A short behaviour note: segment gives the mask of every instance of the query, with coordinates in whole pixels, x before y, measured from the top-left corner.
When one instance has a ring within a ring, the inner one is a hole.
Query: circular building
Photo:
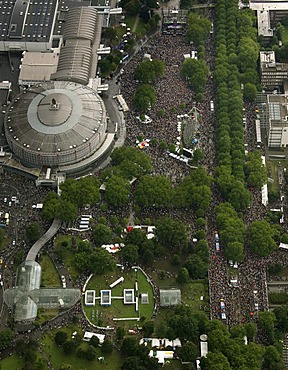
[[[57,168],[71,165],[84,160],[89,164],[89,156],[93,160],[93,155],[105,141],[107,124],[106,113],[104,103],[97,93],[92,89],[77,83],[66,81],[52,81],[29,88],[16,97],[9,107],[4,120],[6,139],[13,153],[26,166],[40,167],[45,166]]]

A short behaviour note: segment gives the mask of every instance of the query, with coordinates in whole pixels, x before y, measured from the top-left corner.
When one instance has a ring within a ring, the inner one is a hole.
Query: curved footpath
[[[26,260],[26,261],[31,260],[35,261],[38,254],[43,246],[56,234],[59,229],[61,225],[62,221],[58,219],[54,219],[50,227],[46,232],[46,233],[41,236],[33,245],[30,249],[27,255]]]

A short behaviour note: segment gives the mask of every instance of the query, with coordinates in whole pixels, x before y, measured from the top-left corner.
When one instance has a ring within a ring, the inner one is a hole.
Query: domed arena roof
[[[6,137],[13,153],[26,164],[41,166],[45,165],[50,167],[77,162],[94,153],[101,145],[104,139],[107,125],[105,106],[98,94],[87,86],[67,81],[51,81],[44,84],[34,86],[26,90],[15,99],[9,107],[5,117],[5,127]]]

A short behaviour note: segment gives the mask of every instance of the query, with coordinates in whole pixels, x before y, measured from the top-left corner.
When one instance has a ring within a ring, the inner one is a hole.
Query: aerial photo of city
[[[283,0],[0,0],[0,370],[232,370],[288,370],[288,1]]]

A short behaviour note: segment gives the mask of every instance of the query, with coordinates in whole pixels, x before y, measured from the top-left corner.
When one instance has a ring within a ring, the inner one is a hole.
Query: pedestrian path
[[[54,219],[50,227],[46,232],[46,233],[41,236],[33,245],[30,249],[27,255],[26,260],[26,261],[30,261],[31,260],[35,261],[38,254],[43,246],[56,234],[59,229],[61,225],[62,221],[58,219]]]

